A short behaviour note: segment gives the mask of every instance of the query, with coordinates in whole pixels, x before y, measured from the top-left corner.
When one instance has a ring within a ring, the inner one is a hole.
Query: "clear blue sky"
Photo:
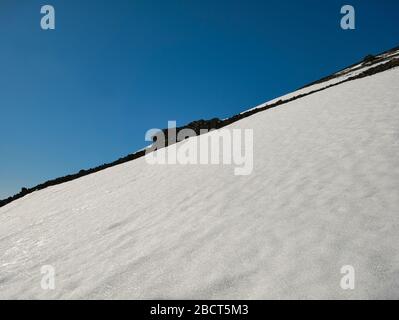
[[[0,0],[0,153],[0,199],[15,193],[23,186],[29,187],[46,180],[111,161],[145,146],[144,135],[149,128],[166,128],[168,120],[177,120],[178,126],[199,118],[226,117],[290,91],[357,61],[369,53],[377,53],[399,44],[399,0],[350,0],[345,2],[333,0],[267,0],[261,1],[237,0],[161,0],[157,1],[143,0]],[[43,31],[40,27],[40,7],[45,4],[54,5],[56,12],[56,31]],[[340,30],[340,7],[345,4],[352,4],[356,10],[356,31]]]

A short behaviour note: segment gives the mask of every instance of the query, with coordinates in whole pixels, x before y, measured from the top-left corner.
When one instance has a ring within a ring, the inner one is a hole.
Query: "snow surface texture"
[[[316,299],[399,298],[399,67],[373,76],[344,83],[241,120],[225,128],[250,128],[254,130],[254,170],[250,176],[234,176],[232,166],[214,165],[150,165],[142,158],[66,183],[35,192],[0,209],[0,298],[35,299],[107,299],[194,298],[217,299]],[[53,265],[56,271],[56,290],[43,290],[40,285],[42,277],[40,270],[43,265]],[[355,290],[341,290],[342,265],[353,265],[355,272]]]

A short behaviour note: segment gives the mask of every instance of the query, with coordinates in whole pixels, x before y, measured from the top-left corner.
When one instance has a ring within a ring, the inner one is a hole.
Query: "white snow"
[[[149,165],[142,158],[63,184],[31,194],[0,209],[0,299],[37,299],[112,299],[189,298],[224,299],[296,299],[399,298],[399,67],[379,74],[339,85],[249,117],[233,124],[227,128],[252,128],[254,132],[254,170],[250,176],[234,176],[231,167],[220,165],[177,165],[171,166]],[[43,265],[52,265],[56,271],[56,290],[43,290],[40,285],[42,277],[40,270]],[[355,267],[355,290],[344,290],[340,288],[341,268],[344,264]]]
[[[336,77],[331,79],[302,88],[289,93],[279,97],[273,99],[244,111],[242,113],[256,109],[264,107],[267,105],[271,105],[279,100],[285,101],[297,96],[305,94],[309,94],[332,85],[340,83],[352,77],[354,77],[367,70],[386,63],[391,59],[396,58],[399,54],[399,50],[387,54],[377,55],[376,58],[384,58],[384,60],[370,65],[363,65],[363,63],[358,64],[349,68],[347,68],[339,72],[335,73]]]

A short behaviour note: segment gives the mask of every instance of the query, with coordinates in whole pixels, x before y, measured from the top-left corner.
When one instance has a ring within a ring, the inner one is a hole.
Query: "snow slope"
[[[149,164],[142,158],[66,183],[33,193],[0,209],[0,298],[71,299],[113,299],[117,298],[138,299],[160,298],[257,299],[399,298],[399,67],[372,76],[344,83],[235,122],[226,128],[252,128],[254,132],[254,170],[250,176],[234,176],[232,166],[214,165],[163,166]],[[42,265],[53,265],[56,270],[56,290],[47,291],[40,288]],[[342,290],[340,285],[342,265],[352,265],[356,272],[355,290]]]
[[[305,87],[271,100],[243,112],[261,108],[274,103],[280,100],[285,101],[299,95],[308,94],[313,92],[327,87],[336,84],[340,83],[352,77],[355,77],[361,73],[377,66],[382,65],[388,62],[393,58],[398,58],[399,54],[399,50],[395,50],[375,56],[376,59],[381,59],[381,61],[368,65],[363,63],[360,63],[354,66],[345,69],[339,72],[335,73],[333,78],[328,80]]]

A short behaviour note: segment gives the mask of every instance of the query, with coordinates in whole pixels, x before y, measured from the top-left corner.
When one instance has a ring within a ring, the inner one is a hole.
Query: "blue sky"
[[[357,61],[369,53],[376,53],[399,45],[399,0],[326,1],[314,0],[269,1],[169,0],[95,0],[0,0],[0,151],[0,199],[15,193],[23,186],[29,187],[46,180],[111,161],[145,146],[144,135],[149,128],[166,128],[168,120],[176,120],[179,125],[201,118],[226,117],[288,92]],[[352,4],[356,10],[356,30],[346,32],[340,28],[340,7],[345,4]],[[54,5],[56,13],[56,31],[43,31],[40,27],[40,7],[46,4]]]

